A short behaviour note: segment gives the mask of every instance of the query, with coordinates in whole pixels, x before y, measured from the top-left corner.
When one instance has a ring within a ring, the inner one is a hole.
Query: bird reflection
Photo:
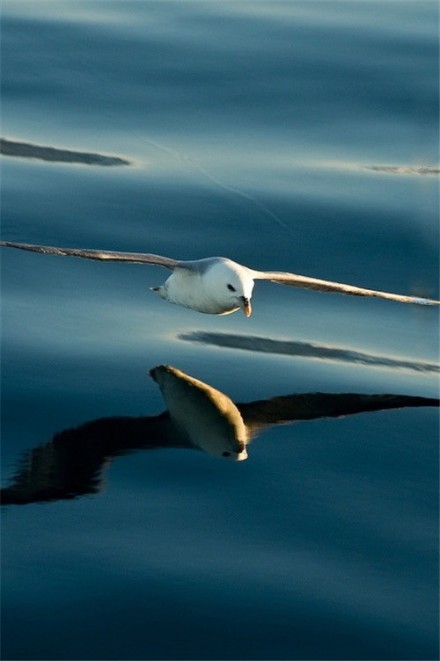
[[[11,486],[1,490],[2,505],[34,503],[68,499],[99,492],[104,468],[113,458],[136,451],[160,448],[177,448],[200,449],[226,460],[239,461],[247,458],[247,446],[263,429],[279,424],[325,417],[338,417],[358,413],[405,407],[439,406],[439,399],[404,395],[380,394],[376,395],[312,393],[294,394],[246,403],[234,403],[225,394],[171,366],[160,365],[152,369],[149,374],[158,383],[168,409],[158,416],[140,417],[111,417],[90,421],[78,427],[57,433],[51,440],[29,451],[21,461]]]

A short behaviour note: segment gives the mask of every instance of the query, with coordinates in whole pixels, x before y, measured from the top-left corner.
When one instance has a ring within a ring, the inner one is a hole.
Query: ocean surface
[[[288,422],[263,427],[248,448],[248,460],[237,463],[189,448],[156,444],[113,454],[104,444],[127,442],[110,421],[97,454],[93,434],[65,450],[51,441],[56,434],[102,418],[156,417],[167,408],[149,369],[166,363],[214,387],[239,404],[308,393],[382,395],[438,397],[438,312],[433,308],[314,292],[258,281],[253,298],[254,315],[209,316],[166,303],[148,289],[164,281],[166,270],[155,267],[64,258],[2,248],[2,482],[23,504],[2,507],[2,658],[35,660],[248,659],[438,659],[438,408],[414,406],[334,417],[319,417],[315,410],[302,422],[293,408]],[[438,3],[433,1],[260,1],[4,0],[2,18],[2,239],[57,246],[155,253],[183,260],[222,254],[258,270],[281,270],[398,293],[438,298]]]

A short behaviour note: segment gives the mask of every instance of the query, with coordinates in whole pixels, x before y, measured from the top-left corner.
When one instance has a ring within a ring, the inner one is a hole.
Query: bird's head
[[[215,258],[215,262],[213,262],[205,272],[203,277],[205,289],[210,296],[217,301],[222,310],[221,314],[227,314],[241,308],[248,318],[252,312],[251,301],[254,282],[249,269],[226,258]]]

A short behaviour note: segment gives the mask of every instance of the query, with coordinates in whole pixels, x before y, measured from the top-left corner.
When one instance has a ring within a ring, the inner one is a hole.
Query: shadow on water
[[[57,433],[52,440],[29,451],[21,461],[11,485],[1,491],[3,505],[43,502],[76,498],[83,495],[96,493],[100,490],[103,470],[112,458],[136,451],[163,448],[177,448],[200,449],[219,457],[239,461],[247,458],[247,445],[264,429],[275,425],[327,417],[336,417],[388,409],[411,407],[439,406],[439,399],[414,396],[385,394],[367,395],[348,393],[338,394],[316,393],[294,394],[246,403],[233,403],[225,394],[171,366],[158,366],[149,371],[152,378],[158,383],[168,409],[158,416],[140,417],[111,417],[90,421],[78,427]]]
[[[28,143],[11,141],[3,138],[0,141],[0,153],[6,156],[25,158],[36,159],[52,162],[71,163],[87,165],[110,166],[128,166],[133,164],[131,162],[120,157],[101,154],[68,150]]]
[[[255,352],[288,355],[286,356],[312,358],[329,361],[336,361],[361,364],[369,366],[411,370],[416,372],[435,373],[440,372],[440,367],[434,363],[407,360],[371,354],[338,347],[321,345],[308,342],[284,340],[277,340],[255,336],[199,331],[180,333],[178,339],[185,341]]]

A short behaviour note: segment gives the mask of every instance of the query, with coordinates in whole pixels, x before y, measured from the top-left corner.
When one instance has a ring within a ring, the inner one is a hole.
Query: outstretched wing
[[[439,407],[439,399],[416,396],[387,394],[378,394],[368,395],[349,393],[332,394],[318,392],[284,396],[247,403],[241,403],[237,406],[250,433],[254,434],[267,427],[279,424],[328,417],[338,417],[381,410],[414,407]]]
[[[20,243],[5,241],[0,241],[0,246],[14,248],[44,254],[50,254],[62,256],[73,256],[86,259],[97,260],[127,262],[142,264],[150,264],[163,266],[170,269],[173,269],[182,263],[179,261],[159,255],[143,253],[132,253],[98,250],[94,250],[70,248],[63,248]]]
[[[427,298],[396,294],[368,289],[346,284],[318,279],[287,272],[264,272],[251,270],[253,279],[268,280],[280,284],[297,287],[311,289],[318,291],[339,293],[349,295],[380,298],[403,303],[423,305],[440,305],[440,301]]]

